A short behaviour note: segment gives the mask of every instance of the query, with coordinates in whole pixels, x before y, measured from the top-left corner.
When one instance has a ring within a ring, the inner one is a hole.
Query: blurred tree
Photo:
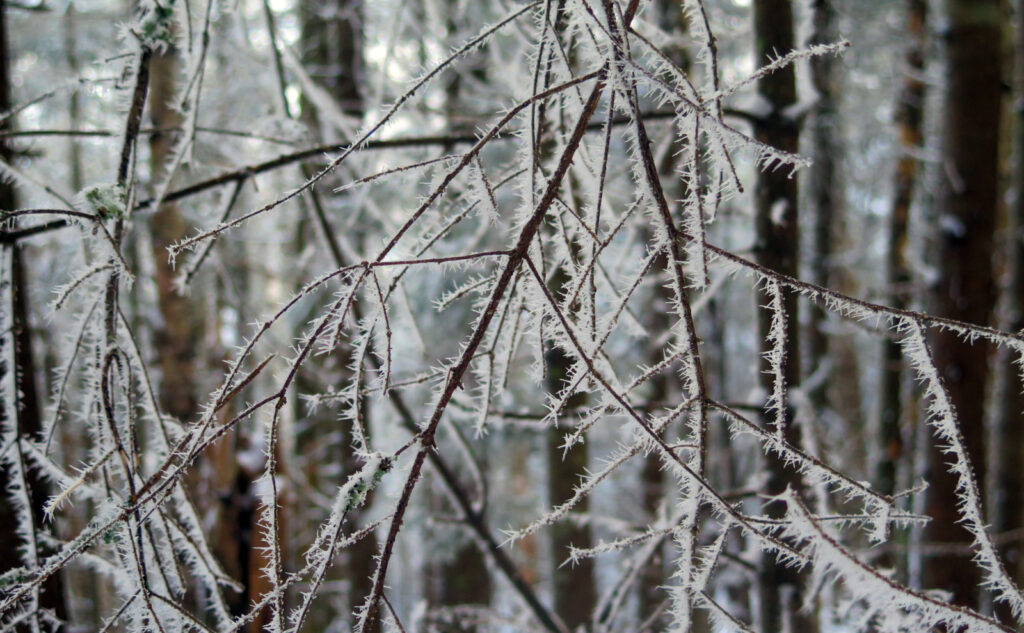
[[[927,13],[927,0],[907,0],[905,17],[907,38],[902,77],[902,86],[898,95],[895,118],[899,138],[893,199],[889,217],[888,256],[887,265],[888,303],[895,308],[904,309],[910,306],[910,285],[912,281],[909,258],[909,230],[910,213],[918,178],[919,152],[923,145],[923,124],[926,86],[924,80]],[[901,422],[904,414],[903,363],[899,341],[888,337],[883,344],[882,392],[879,401],[879,442],[881,458],[876,469],[877,487],[886,494],[895,493],[899,466],[903,452]]]
[[[797,179],[781,170],[759,172],[755,188],[755,253],[759,264],[786,275],[797,276],[799,251],[799,227]],[[770,555],[763,555],[759,570],[760,611],[759,626],[763,631],[777,631],[789,626],[809,633],[817,629],[814,615],[801,608],[804,598],[803,579],[798,571],[779,562]],[[797,101],[795,68],[788,66],[758,79],[757,90],[766,105],[766,111],[753,122],[756,138],[773,147],[795,153],[798,149],[801,122],[794,107]],[[782,363],[786,385],[800,384],[800,323],[797,296],[779,289],[780,297],[764,292],[758,293],[759,312],[758,329],[762,347],[761,385],[767,394],[775,389],[774,368],[769,359],[772,354],[772,328],[777,312],[766,307],[781,299],[786,319],[782,336],[789,351]],[[794,21],[792,4],[787,0],[766,0],[753,4],[756,61],[758,65],[771,63],[782,52],[794,49]],[[786,465],[781,457],[769,454],[765,458],[769,477],[765,492],[770,495],[779,495],[789,488],[803,490],[802,478]],[[765,427],[781,434],[791,446],[801,446],[801,429],[793,422],[793,413],[784,399],[773,406],[784,408],[779,417],[785,428],[772,428],[778,425],[766,416]],[[765,510],[769,517],[782,518],[786,509],[779,504],[770,502]]]
[[[952,0],[947,4],[949,30],[944,39],[948,57],[943,104],[943,155],[946,174],[939,199],[940,267],[934,307],[939,315],[976,324],[990,324],[996,295],[992,269],[993,241],[998,208],[999,148],[1002,95],[1002,4],[996,0]],[[945,330],[933,333],[934,359],[956,412],[963,443],[974,468],[974,476],[977,482],[985,482],[985,407],[990,349],[984,344],[963,345],[959,333]],[[927,479],[929,483],[927,511],[932,520],[925,530],[926,543],[947,545],[971,543],[970,534],[959,524],[960,514],[955,502],[959,476],[951,468],[943,440],[932,443]],[[977,606],[980,573],[963,565],[959,551],[946,554],[925,555],[923,572],[925,585],[949,591],[954,605]]]
[[[4,298],[0,312],[7,315],[5,331],[0,336],[0,382],[12,384],[14,399],[0,401],[0,429],[11,429],[19,441],[37,438],[42,427],[30,317],[27,276],[24,264],[25,248],[16,242],[4,241],[0,247],[0,285]],[[28,506],[19,508],[7,494],[0,498],[0,551],[0,574],[27,564],[39,565],[50,552],[50,531],[44,516],[44,508],[49,492],[45,481],[32,466],[23,445],[6,448],[0,458],[0,490],[22,498]],[[35,595],[36,609],[46,610],[18,626],[17,631],[37,631],[42,625],[50,626],[50,619],[64,620],[68,616],[62,575],[53,575]],[[11,56],[8,29],[8,2],[0,0],[0,113],[11,110]],[[17,208],[15,189],[12,182],[2,181],[0,185],[0,210]],[[10,163],[15,152],[8,140],[0,138],[0,160]],[[0,131],[11,131],[10,120],[6,118],[0,122]],[[24,520],[29,522],[31,532],[26,534]]]
[[[1024,426],[1021,421],[1024,410],[1024,392],[1019,383],[1020,368],[1010,352],[1001,351],[996,372],[1001,375],[1001,400],[997,402],[997,421],[991,437],[994,446],[990,453],[993,457],[992,530],[1006,539],[1001,549],[1009,572],[1019,585],[1024,583],[1024,471]],[[1007,252],[1000,326],[1010,332],[1024,332],[1024,2],[1016,0],[1012,3],[1013,19],[1007,26],[1012,32],[1013,68],[1010,120],[1009,126],[1012,140],[1011,202],[1006,203]],[[996,613],[1004,623],[1013,621],[1012,612],[1005,603],[996,603]]]

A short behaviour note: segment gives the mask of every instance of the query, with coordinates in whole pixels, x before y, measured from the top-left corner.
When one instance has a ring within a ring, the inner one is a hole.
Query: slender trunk
[[[944,146],[947,177],[940,198],[940,276],[934,308],[939,315],[981,325],[990,323],[995,299],[991,257],[998,204],[999,146],[999,127],[1002,96],[1001,80],[1002,12],[999,0],[949,0],[948,63],[944,101]],[[965,446],[978,482],[985,482],[984,411],[989,354],[987,345],[965,344],[955,332],[934,332],[932,340],[935,361],[957,414]],[[966,544],[971,541],[968,532],[958,523],[959,515],[955,501],[957,476],[948,469],[948,457],[934,441],[930,450],[927,511],[932,520],[924,531],[927,543]],[[950,591],[954,605],[976,606],[979,580],[978,569],[956,554],[939,554],[925,558],[923,570],[925,587]]]
[[[759,263],[780,273],[796,276],[798,269],[798,213],[797,180],[783,169],[759,172],[755,189],[756,210],[755,221],[756,235],[755,254]],[[772,556],[764,555],[758,569],[760,596],[760,631],[791,630],[805,632],[816,631],[814,617],[800,611],[803,600],[800,573],[776,561]],[[757,84],[758,93],[770,106],[769,114],[755,123],[755,135],[759,141],[785,151],[798,152],[799,123],[786,115],[786,108],[797,102],[795,70],[791,65],[760,78]],[[763,64],[794,48],[793,15],[790,0],[760,0],[753,5],[757,64]],[[788,292],[782,300],[787,314],[786,329],[787,347],[784,378],[787,385],[794,386],[800,381],[799,315],[797,297]],[[802,489],[800,476],[775,455],[766,455],[765,460],[769,475],[766,492],[770,495],[780,494],[788,487]],[[771,312],[761,308],[758,319],[759,335],[766,353],[770,348]],[[791,423],[792,415],[787,410],[784,436],[790,444],[800,445],[799,429]],[[773,388],[768,362],[762,353],[761,385],[769,394]],[[765,513],[774,518],[779,518],[785,509],[778,504],[769,504]],[[768,305],[771,298],[760,292],[758,306]]]
[[[647,622],[656,611],[663,606],[668,597],[664,589],[669,580],[666,575],[665,556],[667,545],[661,544],[641,571],[638,590],[637,615],[639,623]],[[665,512],[666,486],[662,458],[656,451],[643,458],[640,476],[641,495],[646,521],[653,526],[659,519],[659,513]],[[663,342],[654,338],[671,330],[670,307],[673,296],[671,287],[666,284],[656,284],[650,299],[652,305],[644,312],[648,317],[646,328],[652,335],[646,361],[650,366],[659,363],[664,357]],[[658,17],[664,30],[672,35],[674,44],[663,51],[679,68],[688,73],[691,68],[689,54],[684,45],[688,28],[683,3],[662,0],[658,2]],[[676,140],[659,167],[673,200],[684,200],[686,196],[682,189],[685,183],[674,174],[683,146]],[[655,407],[672,401],[673,374],[670,370],[654,376],[649,382],[648,400]],[[654,630],[659,630],[666,619],[667,613],[650,624]],[[668,270],[667,262],[662,259],[653,266],[657,270]],[[654,237],[646,234],[642,241],[649,243]]]
[[[6,356],[12,360],[12,366],[7,365],[6,359],[0,365],[0,380],[4,380],[4,374],[12,370],[16,395],[12,407],[6,402],[0,403],[0,424],[12,426],[19,441],[31,440],[37,437],[42,427],[39,406],[27,298],[28,289],[24,270],[22,247],[14,245],[4,245],[3,257],[10,256],[10,278],[3,281],[10,286],[10,299],[11,337],[4,337],[13,349]],[[10,489],[9,478],[13,474],[10,469],[0,466],[0,488],[4,493],[0,498],[0,542],[5,543],[0,549],[0,573],[25,564],[22,550],[23,536],[19,514],[12,505],[13,501],[6,493]],[[37,557],[33,564],[38,565],[48,552],[38,537],[48,531],[44,518],[44,505],[49,496],[47,485],[28,461],[19,444],[12,448],[9,459],[18,461],[30,507],[31,532]],[[64,592],[63,574],[53,574],[41,587],[38,608],[51,610],[62,622],[68,617]],[[8,184],[0,185],[0,205],[4,200],[13,201],[13,190]],[[27,621],[14,630],[30,630]]]
[[[185,237],[190,228],[179,206],[173,202],[161,205],[149,220],[149,228],[151,238],[153,276],[160,319],[152,325],[154,357],[159,377],[157,394],[161,412],[185,423],[198,414],[197,373],[203,369],[199,357],[204,331],[204,315],[196,309],[195,297],[187,297],[177,291],[175,285],[176,272],[168,259],[167,248]],[[184,118],[175,106],[175,89],[178,71],[177,51],[171,48],[154,54],[149,65],[149,116],[154,130],[149,137],[149,168],[152,187],[164,179],[171,164],[177,136],[173,129],[181,127]],[[214,545],[214,551],[230,570],[234,560],[223,551],[230,541],[218,540]],[[234,604],[230,590],[227,594],[229,607],[238,614],[246,603]],[[191,478],[194,486],[199,476],[195,475]],[[189,600],[202,600],[197,595]]]
[[[809,170],[808,181],[810,212],[815,219],[810,261],[807,268],[809,278],[814,284],[829,287],[832,281],[831,262],[835,239],[839,237],[843,200],[837,170],[841,156],[838,66],[837,60],[832,56],[817,56],[810,61],[812,83],[818,95],[810,125],[811,151],[814,162]],[[817,304],[809,308],[807,333],[807,373],[812,374],[830,369],[822,365],[830,362],[829,337],[825,330],[828,312]],[[831,0],[813,0],[812,5],[813,31],[810,44],[824,44],[838,40],[838,17]],[[810,394],[817,410],[822,412],[828,405],[827,387],[831,382],[825,379]]]
[[[840,109],[843,66],[840,59],[832,54],[810,59],[811,78],[818,97],[809,123],[813,163],[808,172],[808,201],[814,218],[810,260],[806,268],[811,282],[854,296],[861,295],[853,275],[834,263],[837,256],[856,247],[847,226],[841,162],[844,156],[842,119]],[[826,413],[841,420],[853,437],[864,437],[866,433],[858,378],[861,374],[857,345],[852,336],[828,334],[828,312],[814,303],[809,310],[806,332],[806,364],[804,368],[810,400],[820,420]],[[811,44],[830,44],[840,40],[839,17],[834,0],[813,0]],[[854,453],[850,461],[859,460],[864,455]]]
[[[73,78],[77,78],[80,74],[77,49],[78,36],[77,31],[77,20],[73,4],[69,4],[66,10],[65,20],[63,22],[65,30],[65,52],[70,73]],[[80,191],[84,185],[82,166],[80,140],[72,136],[68,138],[68,156],[70,175],[70,183],[72,191]],[[76,90],[72,90],[69,96],[69,129],[78,131],[82,118],[80,93]]]
[[[911,207],[918,180],[918,160],[915,154],[923,144],[923,124],[926,86],[924,82],[927,8],[927,0],[906,0],[906,26],[907,42],[905,51],[903,83],[897,101],[895,119],[898,132],[898,156],[896,161],[893,203],[890,211],[887,262],[888,304],[897,309],[905,309],[911,306],[910,286],[912,279],[908,258],[908,230]],[[904,377],[902,353],[898,339],[891,337],[883,341],[877,442],[879,459],[875,467],[875,485],[882,494],[895,494],[905,451],[901,422],[914,407],[904,405]],[[878,566],[907,570],[908,559],[887,555],[879,559]],[[904,536],[899,541],[908,542]]]
[[[195,303],[176,291],[174,285],[175,271],[169,263],[166,249],[186,236],[188,227],[180,209],[175,203],[162,204],[152,217],[151,228],[158,301],[162,320],[154,330],[156,356],[161,375],[159,393],[161,406],[164,412],[185,422],[196,413],[198,400],[193,379],[197,369],[197,346],[202,337],[203,323],[201,315],[196,313]],[[153,55],[150,70],[150,114],[153,126],[158,130],[179,127],[183,118],[173,105],[178,63],[173,50]],[[157,131],[150,135],[150,168],[155,180],[164,176],[175,140],[173,132]]]
[[[430,605],[443,608],[464,605],[487,608],[491,599],[491,584],[486,560],[481,550],[470,539],[461,535],[456,539],[455,552],[433,563],[430,567],[426,581],[426,599]],[[487,626],[471,616],[467,617],[452,613],[431,620],[431,629],[443,633],[482,633],[488,630]]]
[[[1008,353],[1003,353],[999,369],[1003,374],[1003,390],[995,437],[993,489],[992,510],[994,533],[1001,534],[1024,528],[1024,459],[1024,428],[1020,422],[1024,411],[1024,387],[1021,383],[1020,370]],[[1005,309],[1003,329],[1013,332],[1024,331],[1024,0],[1014,0],[1013,49],[1013,160],[1011,183],[1014,194],[1008,215],[1008,280],[1003,301]],[[1024,578],[1024,533],[1007,542],[1001,550],[1010,574],[1019,584]],[[1005,604],[996,604],[996,614],[1004,621],[1013,621]]]
[[[69,621],[89,623],[99,627],[102,620],[101,609],[103,585],[95,571],[88,569],[67,569],[66,573],[68,592]],[[76,78],[80,75],[78,19],[74,5],[68,4],[63,22],[65,58],[71,77]],[[72,191],[81,191],[85,185],[83,171],[81,139],[71,136],[67,140],[67,154],[70,187]],[[86,457],[79,435],[76,430],[65,424],[58,431],[64,463],[73,463]],[[69,130],[80,130],[83,119],[80,92],[72,89],[69,96],[68,111]],[[78,534],[86,527],[87,518],[92,512],[88,510],[84,513],[71,513],[66,519],[66,534]],[[55,356],[53,363],[47,362],[47,375],[57,365]],[[57,352],[51,347],[46,353],[52,355]],[[93,502],[87,501],[87,508]]]
[[[562,565],[570,553],[570,546],[587,549],[594,544],[589,525],[563,519],[551,528],[551,563],[552,599],[556,613],[570,631],[591,623],[594,607],[598,601],[594,560],[586,557],[573,565]],[[561,505],[572,497],[580,476],[587,471],[589,459],[587,442],[580,442],[566,450],[564,446],[564,436],[568,429],[561,418],[546,434],[546,449],[548,477],[548,507]],[[545,353],[546,378],[545,387],[549,394],[558,394],[567,386],[567,377],[571,367],[571,361],[564,351],[548,341]],[[557,109],[545,107],[543,103],[538,107],[537,142],[536,155],[544,158],[552,152],[545,137],[551,127],[559,124]],[[561,296],[568,277],[562,268],[552,273],[549,284],[553,296]],[[565,31],[564,1],[560,0],[554,4],[555,30],[561,36]],[[565,402],[566,409],[575,410],[585,406],[587,398],[585,393],[577,393]],[[585,496],[576,504],[574,514],[584,515],[589,512],[590,496]],[[549,48],[544,51],[548,64],[553,64],[557,53]],[[550,73],[542,66],[543,88],[551,83]]]
[[[573,565],[561,565],[569,555],[570,547],[588,548],[594,545],[589,527],[569,520],[562,520],[551,527],[553,601],[556,612],[569,629],[573,630],[590,622],[594,607],[598,601],[593,558],[586,558]],[[588,452],[586,443],[579,443],[564,451],[564,434],[568,429],[560,423],[547,433],[548,477],[549,508],[561,505],[572,497],[579,478],[588,469]],[[548,374],[546,385],[549,393],[557,394],[565,387],[570,365],[568,357],[558,348],[551,346],[545,354]],[[587,400],[585,394],[576,394],[565,403],[568,409],[575,410],[583,406]],[[589,497],[584,497],[576,505],[574,514],[586,514],[589,509]],[[552,285],[554,290],[561,290],[559,275],[555,275]]]
[[[895,117],[899,135],[893,203],[890,211],[887,273],[889,306],[902,310],[909,306],[909,286],[911,279],[907,250],[909,217],[918,174],[918,161],[914,153],[922,146],[925,90],[923,78],[925,60],[927,0],[907,0],[906,27],[907,43],[903,84],[899,95]],[[898,465],[903,454],[903,444],[900,423],[903,416],[902,389],[902,356],[899,343],[896,339],[889,338],[884,341],[879,421],[880,459],[876,469],[876,481],[879,491],[885,494],[892,494],[896,488]]]

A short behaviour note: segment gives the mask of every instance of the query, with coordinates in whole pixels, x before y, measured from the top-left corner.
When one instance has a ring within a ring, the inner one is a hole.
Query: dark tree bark
[[[841,229],[843,200],[837,171],[842,155],[839,125],[839,81],[837,60],[831,55],[814,57],[810,62],[811,78],[818,98],[810,125],[811,149],[814,161],[808,173],[808,196],[814,221],[814,228],[810,260],[807,267],[810,280],[815,284],[828,287],[832,281],[831,264],[834,240]],[[822,307],[815,305],[810,307],[807,332],[807,372],[812,373],[822,369],[821,364],[829,362],[829,338],[824,329],[828,314]],[[813,31],[810,44],[826,44],[838,40],[838,16],[831,0],[815,0],[812,4],[812,17]],[[811,394],[819,411],[827,406],[827,380]]]
[[[306,3],[302,8],[302,44],[303,64],[310,77],[326,90],[334,99],[342,112],[354,116],[361,116],[364,108],[362,89],[363,79],[363,0],[321,0],[317,2]]]
[[[570,547],[589,548],[594,544],[589,526],[564,519],[551,527],[551,560],[552,600],[556,613],[570,631],[591,623],[594,608],[599,598],[596,585],[594,559],[584,558],[574,565],[561,565],[569,555]],[[564,436],[568,429],[560,422],[545,434],[548,473],[548,507],[561,505],[573,496],[575,486],[588,468],[589,454],[587,443],[578,443],[567,450],[564,449]],[[546,341],[545,359],[546,371],[545,387],[549,394],[559,394],[567,385],[566,378],[571,368],[571,361],[565,351]],[[552,152],[545,135],[550,127],[559,124],[559,111],[556,107],[548,108],[543,103],[538,106],[537,156],[546,157]],[[560,296],[567,281],[565,270],[559,269],[551,275],[549,286],[553,296]],[[561,35],[565,31],[564,1],[560,0],[552,5],[555,12],[555,31]],[[577,393],[566,401],[565,406],[567,410],[576,410],[586,404],[586,393]],[[586,514],[589,510],[589,496],[584,496],[575,507],[575,514]],[[556,63],[557,53],[549,48],[542,51],[548,65]],[[541,66],[543,88],[551,84],[550,71]]]
[[[1002,373],[1003,386],[992,454],[995,460],[993,467],[992,529],[994,533],[1001,534],[1024,528],[1024,459],[1024,427],[1021,420],[1024,415],[1024,386],[1021,381],[1019,367],[1009,353],[1003,353],[999,369]],[[1013,101],[1012,126],[1013,160],[1011,184],[1014,195],[1008,210],[1008,248],[1007,279],[1003,300],[1005,309],[1001,326],[1005,330],[1018,333],[1024,330],[1024,0],[1013,0],[1014,19],[1012,27],[1014,56],[1013,65]],[[1019,584],[1024,578],[1024,535],[1019,535],[1001,548],[1009,573]],[[1008,608],[1002,603],[996,605],[996,614],[1005,622],[1013,621]]]
[[[784,170],[759,171],[755,189],[755,222],[756,234],[755,253],[758,263],[783,274],[797,276],[799,245],[797,179]],[[796,630],[809,632],[817,629],[814,618],[800,611],[803,602],[800,573],[782,565],[771,556],[764,555],[758,569],[760,596],[760,631],[780,631],[786,622]],[[787,152],[797,152],[799,143],[799,122],[786,115],[786,109],[797,101],[795,70],[791,65],[760,78],[757,84],[758,93],[770,107],[768,114],[754,123],[755,136],[760,141]],[[789,0],[760,0],[753,3],[756,63],[762,65],[794,48],[794,30],[792,6]],[[798,385],[800,377],[799,315],[797,297],[787,292],[784,296],[784,305],[788,318],[786,322],[787,350],[784,377],[787,385]],[[769,474],[766,492],[771,495],[781,494],[787,487],[802,489],[799,475],[772,454],[764,457]],[[772,318],[771,311],[761,309],[757,318],[761,344],[767,347]],[[799,431],[791,422],[791,414],[787,412],[784,436],[791,444],[800,445]],[[769,394],[772,389],[772,375],[762,353],[761,385]],[[785,509],[778,504],[771,504],[765,509],[769,516],[780,517]],[[758,306],[767,305],[771,299],[763,293],[758,294]]]
[[[944,97],[944,155],[946,175],[940,195],[940,276],[934,301],[937,314],[976,324],[990,324],[996,295],[991,262],[999,189],[999,127],[1002,97],[1002,12],[999,0],[950,0],[946,42],[948,57]],[[934,332],[932,340],[935,361],[957,414],[966,449],[978,482],[985,482],[984,407],[990,350],[983,344],[968,345],[952,332]],[[947,457],[934,442],[929,452],[927,513],[932,520],[925,529],[926,543],[967,544],[971,538],[957,522],[959,517],[955,500],[956,476],[949,472]],[[940,554],[924,558],[923,572],[924,586],[949,591],[956,605],[977,606],[979,574],[961,555]]]
[[[569,555],[570,547],[588,548],[593,545],[592,535],[588,526],[562,520],[551,527],[553,602],[558,615],[570,630],[589,623],[598,598],[594,577],[595,571],[593,559],[587,558],[574,565],[561,565]],[[563,449],[565,426],[559,425],[547,432],[548,478],[548,495],[549,507],[559,506],[571,498],[582,474],[586,472],[588,465],[588,452],[586,443],[578,443],[567,451]],[[551,346],[546,353],[548,392],[558,394],[566,385],[565,378],[570,368],[569,359],[561,349]],[[568,409],[575,410],[586,403],[586,394],[576,394],[565,403]],[[589,497],[584,497],[575,507],[576,514],[586,513],[589,508]],[[561,285],[560,275],[556,275],[552,285],[560,291]]]
[[[472,537],[468,534],[456,535],[454,551],[444,558],[429,564],[425,581],[425,598],[432,607],[453,608],[461,605],[488,608],[491,598],[491,586],[488,567],[482,551],[471,541]],[[476,619],[452,613],[448,613],[431,619],[428,630],[440,633],[482,633],[488,630],[487,624],[480,624]]]
[[[808,125],[813,163],[807,172],[808,214],[813,217],[810,256],[806,269],[810,282],[854,296],[862,296],[851,274],[835,264],[836,256],[852,249],[854,240],[847,229],[842,162],[845,155],[840,107],[843,70],[841,59],[834,55],[822,55],[810,59],[811,78],[817,97]],[[866,432],[858,378],[861,374],[856,344],[852,337],[828,333],[828,311],[813,303],[809,310],[806,332],[806,363],[803,367],[809,396],[819,419],[837,417],[854,436],[860,437]],[[815,0],[811,3],[812,31],[809,44],[831,44],[840,40],[839,15],[833,0]]]

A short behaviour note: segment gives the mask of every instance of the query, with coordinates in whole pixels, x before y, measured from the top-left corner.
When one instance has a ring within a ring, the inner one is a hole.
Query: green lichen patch
[[[126,211],[127,195],[124,187],[117,183],[106,183],[87,187],[79,193],[79,197],[88,211],[91,211],[103,219],[119,219],[127,217]]]

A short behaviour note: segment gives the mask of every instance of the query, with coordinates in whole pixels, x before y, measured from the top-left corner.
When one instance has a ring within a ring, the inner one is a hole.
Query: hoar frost
[[[123,185],[116,183],[104,183],[87,187],[78,193],[78,197],[85,210],[94,214],[101,219],[120,219],[126,217],[127,194]]]

